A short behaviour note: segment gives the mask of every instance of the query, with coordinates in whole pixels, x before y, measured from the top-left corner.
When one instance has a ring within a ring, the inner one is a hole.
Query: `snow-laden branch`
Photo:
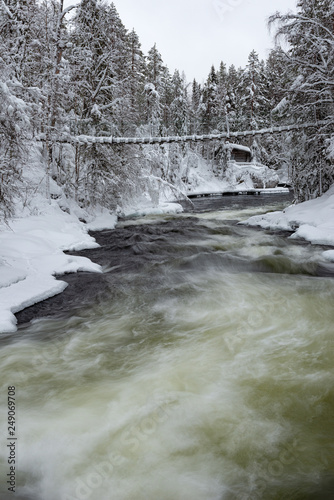
[[[78,5],[72,5],[68,7],[61,12],[60,18],[60,22],[61,22],[67,13],[74,9],[78,7]]]
[[[274,15],[269,18],[269,27],[276,21],[284,22],[291,21],[290,23],[283,26],[277,31],[276,37],[287,34],[289,29],[290,29],[299,23],[304,24],[311,24],[320,28],[327,33],[334,42],[334,34],[327,28],[322,24],[314,19],[299,15],[289,13],[289,14],[281,16],[277,11]]]
[[[5,3],[4,0],[1,0],[1,4],[4,10],[8,16],[12,19],[13,19],[13,15],[8,7]]]
[[[320,28],[328,34],[333,40],[334,42],[334,34],[327,28],[324,25],[313,19],[302,16],[296,16],[298,20],[299,21],[303,24],[312,24]]]
[[[119,97],[118,97],[111,102],[105,105],[100,105],[99,108],[100,111],[104,111],[122,102],[123,98]]]
[[[181,195],[181,199],[185,199],[191,203],[193,205],[191,201],[183,191],[179,188],[159,177],[155,176],[152,174],[148,175],[142,175],[141,177],[144,179],[154,180],[161,184],[165,187],[169,187],[172,191],[174,191],[179,195]]]
[[[289,59],[289,61],[295,62],[300,65],[307,68],[314,70],[317,70],[322,73],[325,74],[327,73],[326,69],[327,69],[327,65],[325,69],[320,66],[306,61],[295,56],[290,56],[287,54],[284,55]]]
[[[106,67],[98,84],[95,90],[92,95],[92,100],[94,101],[98,93],[99,92],[105,78],[108,70],[108,67]]]

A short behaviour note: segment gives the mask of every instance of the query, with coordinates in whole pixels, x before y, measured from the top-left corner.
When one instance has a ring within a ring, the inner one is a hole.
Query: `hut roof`
[[[229,143],[225,143],[225,149],[232,150],[234,149],[250,153],[251,155],[251,151],[249,147],[238,144]]]

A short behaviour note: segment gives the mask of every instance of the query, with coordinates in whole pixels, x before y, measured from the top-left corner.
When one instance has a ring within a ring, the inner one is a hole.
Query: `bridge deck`
[[[208,197],[212,197],[237,196],[242,195],[247,196],[251,195],[256,196],[256,195],[277,194],[286,194],[290,193],[290,188],[279,187],[281,188],[256,188],[245,190],[236,190],[212,192],[194,193],[187,193],[187,197],[191,199],[197,198]]]
[[[45,134],[39,135],[39,140],[43,141],[52,140],[59,143],[94,144],[110,144],[108,145],[121,144],[159,144],[170,143],[193,142],[201,142],[219,140],[227,140],[237,138],[255,136],[259,136],[267,134],[273,134],[291,131],[301,129],[310,128],[328,125],[327,121],[320,121],[316,123],[309,123],[289,125],[267,128],[258,130],[254,130],[230,132],[224,132],[217,134],[201,135],[179,136],[157,137],[135,137],[93,136],[83,135],[75,136],[49,137]]]

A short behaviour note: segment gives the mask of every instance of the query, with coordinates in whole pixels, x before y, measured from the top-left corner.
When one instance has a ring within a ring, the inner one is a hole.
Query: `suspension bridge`
[[[50,140],[52,142],[77,144],[81,145],[88,144],[107,144],[111,145],[130,144],[153,144],[199,142],[226,140],[237,138],[241,138],[261,136],[269,134],[276,134],[310,128],[316,128],[328,125],[328,120],[309,123],[286,125],[255,130],[251,130],[231,132],[224,132],[216,134],[200,135],[172,136],[162,137],[164,136],[134,137],[100,136],[78,135],[76,136],[46,137],[46,134],[39,136],[39,140],[44,141]]]

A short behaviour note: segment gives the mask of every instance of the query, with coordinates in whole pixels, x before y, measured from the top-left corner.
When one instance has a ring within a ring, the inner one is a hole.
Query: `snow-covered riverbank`
[[[273,229],[294,231],[292,238],[302,238],[314,244],[318,244],[334,246],[334,184],[322,197],[289,207],[282,212],[275,212],[252,217],[243,223],[248,225],[259,226],[265,229]],[[334,251],[330,250],[326,255],[332,256],[334,261]]]
[[[45,203],[39,214],[16,218],[1,226],[0,237],[0,332],[16,331],[16,320],[14,313],[37,302],[62,292],[68,284],[56,279],[54,275],[82,270],[96,272],[101,272],[100,266],[92,263],[89,259],[65,255],[62,250],[76,250],[98,246],[94,239],[88,235],[86,226],[75,216],[62,211],[55,201],[50,206]]]
[[[0,224],[0,332],[16,332],[16,323],[15,313],[38,302],[62,292],[68,284],[56,279],[57,275],[80,271],[103,272],[100,266],[83,257],[66,255],[64,251],[72,251],[97,247],[96,241],[88,234],[88,230],[114,229],[118,218],[104,209],[96,210],[94,214],[88,217],[88,223],[83,223],[78,219],[88,214],[72,203],[70,214],[60,208],[58,203],[54,201],[49,204],[42,196],[36,195],[34,210],[30,205],[29,211],[23,209],[18,216],[5,223]],[[182,211],[182,207],[178,204],[164,203],[155,209],[151,206],[134,207],[132,212],[139,215]]]

